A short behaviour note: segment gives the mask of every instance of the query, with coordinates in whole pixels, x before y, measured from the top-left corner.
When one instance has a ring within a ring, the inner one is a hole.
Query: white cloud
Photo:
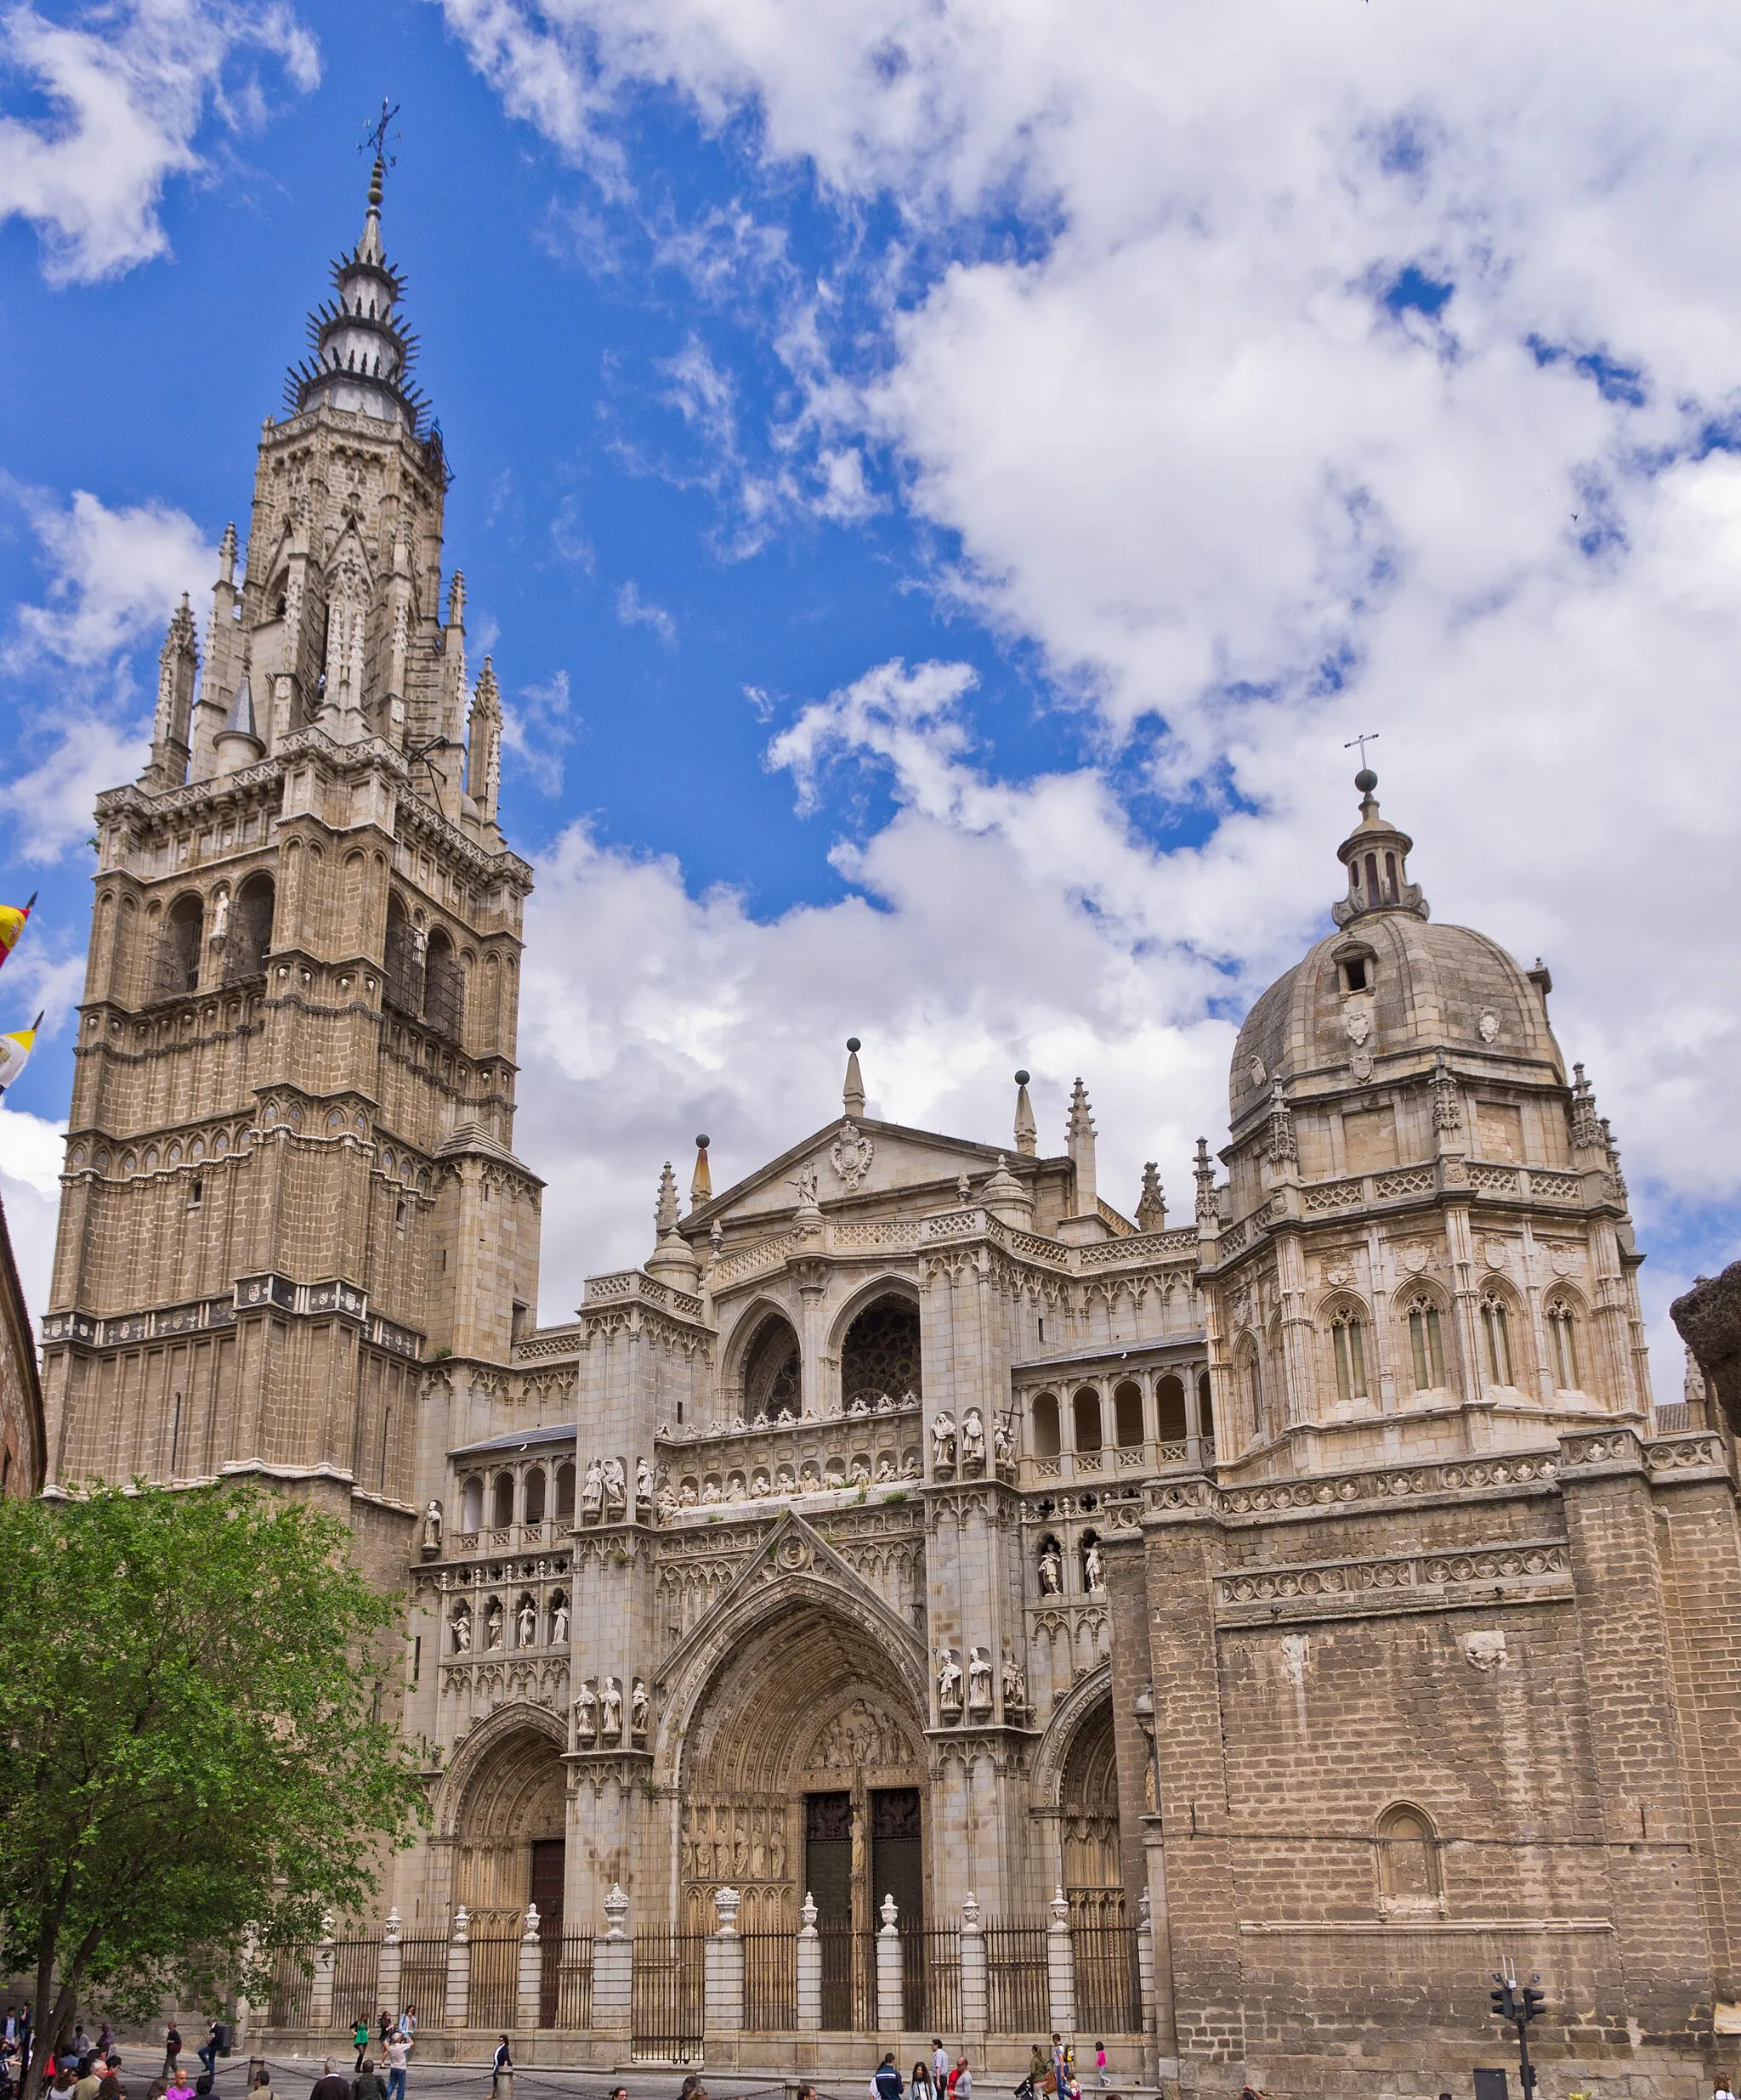
[[[558,669],[548,681],[520,688],[513,701],[503,701],[502,740],[506,749],[515,755],[538,791],[549,795],[560,792],[564,778],[563,749],[572,742],[575,732],[570,677],[566,669]]]
[[[204,166],[195,143],[209,108],[232,126],[261,120],[264,98],[252,68],[262,56],[277,59],[295,87],[311,89],[320,79],[317,46],[287,5],[241,5],[238,0],[126,0],[72,24],[53,21],[29,5],[14,7],[0,22],[0,62],[50,105],[47,121],[0,116],[0,220],[16,214],[36,225],[44,242],[46,275],[54,282],[88,282],[117,275],[164,252],[168,243],[158,213],[164,185],[172,176],[194,174]]]
[[[180,597],[187,593],[196,602],[216,573],[218,554],[184,512],[151,502],[112,510],[89,492],[77,490],[64,511],[35,492],[23,499],[50,571],[46,604],[21,607],[12,655],[44,655],[86,671],[161,633]]]
[[[4,1206],[7,1226],[27,1305],[34,1322],[46,1307],[50,1288],[65,1125],[0,1105],[0,1201]]]
[[[620,623],[627,626],[644,626],[652,631],[662,646],[671,649],[677,646],[678,631],[675,619],[665,607],[643,597],[634,580],[629,580],[618,589],[615,614]]]

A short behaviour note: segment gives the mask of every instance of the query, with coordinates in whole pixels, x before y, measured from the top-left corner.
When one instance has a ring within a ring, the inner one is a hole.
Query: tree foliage
[[[315,1936],[322,1911],[361,1908],[383,1851],[406,1842],[423,1804],[415,1759],[383,1699],[379,1661],[400,1618],[400,1602],[372,1591],[349,1559],[349,1532],[335,1519],[247,1486],[188,1492],[98,1487],[70,1501],[0,1501],[0,1861],[5,1961],[37,1974],[36,2032],[54,2035],[84,1994],[136,2018],[167,1989],[191,2003],[247,1975],[245,1951]],[[41,2052],[23,2100],[33,2100]]]

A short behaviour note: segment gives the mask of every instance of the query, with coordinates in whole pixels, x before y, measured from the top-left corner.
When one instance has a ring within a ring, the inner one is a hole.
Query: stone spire
[[[1095,1213],[1097,1203],[1095,1148],[1096,1130],[1084,1082],[1079,1075],[1074,1084],[1067,1126],[1067,1150],[1074,1165],[1075,1186],[1075,1208],[1077,1216],[1086,1216]]]
[[[467,789],[481,817],[489,822],[496,819],[499,799],[502,713],[491,658],[487,654],[473,696],[470,711]]]
[[[708,1158],[709,1137],[704,1133],[695,1138],[697,1154],[690,1185],[690,1204],[692,1212],[711,1201],[712,1195],[710,1165]]]
[[[647,1273],[682,1290],[693,1291],[699,1279],[699,1265],[694,1254],[678,1230],[679,1203],[678,1186],[672,1163],[667,1160],[662,1167],[655,1204],[655,1227],[658,1237],[655,1252],[646,1263]]]
[[[1429,916],[1428,906],[1420,887],[1409,880],[1405,858],[1414,844],[1410,837],[1382,818],[1375,794],[1379,778],[1371,768],[1362,766],[1353,782],[1362,795],[1359,824],[1338,848],[1338,857],[1348,872],[1348,894],[1332,906],[1332,918],[1341,927],[1368,914],[1383,910],[1406,910],[1424,919]]]
[[[1160,1231],[1165,1230],[1165,1204],[1163,1189],[1159,1179],[1157,1163],[1151,1161],[1144,1164],[1140,1196],[1136,1212],[1136,1222],[1140,1231],[1146,1233]]]
[[[200,660],[194,620],[185,592],[170,620],[160,655],[160,676],[150,762],[144,778],[148,785],[162,788],[181,785],[186,780],[190,754],[190,722]]]
[[[858,1055],[862,1044],[857,1037],[849,1037],[846,1045],[848,1054],[842,1094],[843,1112],[849,1118],[862,1117],[865,1112],[865,1096]]]
[[[258,733],[249,672],[245,664],[236,692],[222,730],[216,736],[214,750],[218,771],[222,773],[234,773],[264,757],[265,745]]]
[[[1034,1156],[1037,1152],[1037,1125],[1029,1093],[1029,1073],[1024,1069],[1019,1069],[1013,1074],[1018,1089],[1014,1122],[1014,1146],[1018,1155]]]
[[[417,438],[427,437],[428,405],[407,381],[416,350],[416,337],[402,327],[395,308],[404,295],[405,281],[386,259],[381,234],[381,205],[386,164],[378,155],[374,161],[362,230],[354,249],[332,265],[335,297],[314,309],[308,322],[309,356],[292,369],[286,381],[286,406],[298,415],[323,402],[343,411],[400,426]]]
[[[1214,1164],[1210,1157],[1206,1139],[1199,1137],[1194,1169],[1196,1188],[1195,1212],[1199,1229],[1206,1225],[1213,1231],[1219,1217]]]

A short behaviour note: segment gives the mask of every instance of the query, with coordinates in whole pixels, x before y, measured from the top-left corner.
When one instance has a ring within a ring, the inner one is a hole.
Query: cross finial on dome
[[[1406,859],[1414,841],[1382,818],[1375,794],[1379,778],[1374,770],[1363,763],[1353,779],[1361,794],[1359,823],[1338,848],[1338,857],[1348,871],[1349,885],[1347,896],[1332,905],[1332,917],[1340,927],[1367,914],[1384,910],[1407,910],[1423,919],[1431,915],[1421,888],[1409,880]],[[1373,739],[1370,734],[1353,740],[1363,746]]]

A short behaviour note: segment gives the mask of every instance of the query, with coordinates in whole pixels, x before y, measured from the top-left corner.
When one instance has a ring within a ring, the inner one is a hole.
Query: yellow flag
[[[23,908],[0,905],[0,965],[3,963],[18,941],[36,901],[37,893],[33,892]]]
[[[36,1034],[44,1016],[40,1013],[30,1027],[0,1035],[0,1094],[14,1083],[23,1071],[30,1057]]]

